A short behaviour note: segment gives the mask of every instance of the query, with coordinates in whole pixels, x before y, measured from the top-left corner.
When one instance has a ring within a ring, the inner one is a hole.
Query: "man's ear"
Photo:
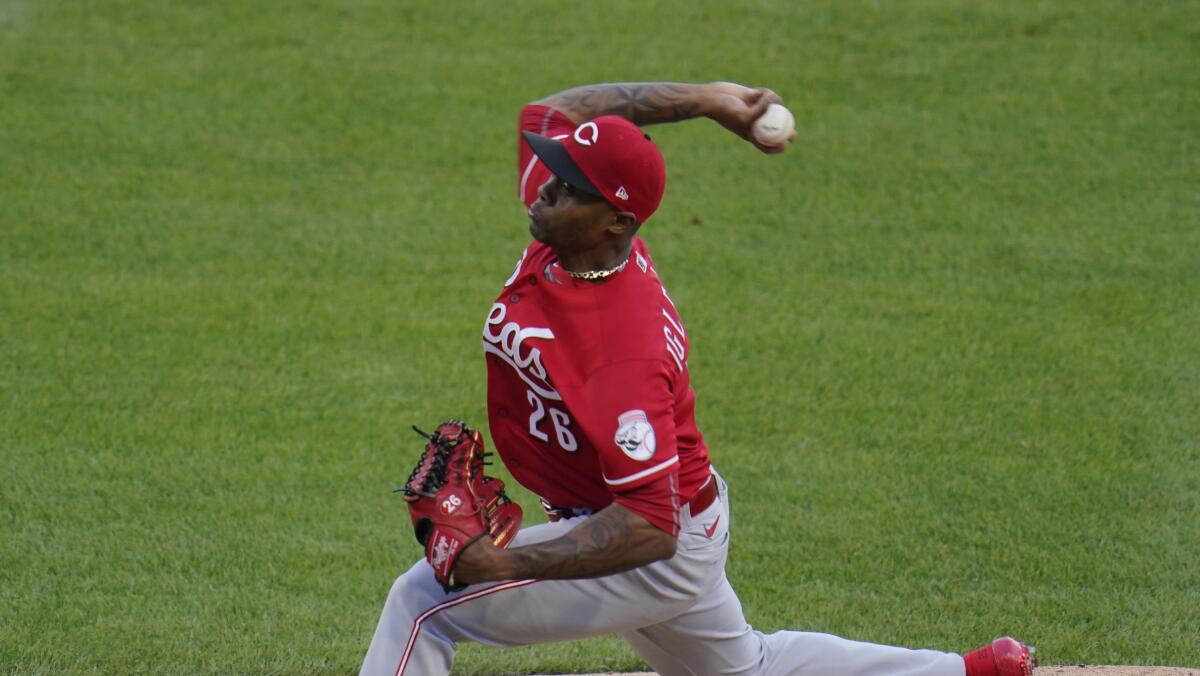
[[[609,229],[613,234],[622,235],[635,233],[638,228],[636,217],[632,212],[615,212],[612,223],[609,225]]]

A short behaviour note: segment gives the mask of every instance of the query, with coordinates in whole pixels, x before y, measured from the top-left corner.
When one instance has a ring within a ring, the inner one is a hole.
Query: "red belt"
[[[700,488],[688,503],[690,514],[694,516],[702,512],[712,505],[719,493],[716,479],[714,475],[710,475],[708,479]]]
[[[711,475],[694,495],[688,503],[689,510],[691,515],[697,515],[710,507],[719,495],[718,486],[715,475]],[[595,510],[580,508],[569,508],[555,507],[543,499],[542,506],[550,521],[554,522],[580,516],[591,515]]]

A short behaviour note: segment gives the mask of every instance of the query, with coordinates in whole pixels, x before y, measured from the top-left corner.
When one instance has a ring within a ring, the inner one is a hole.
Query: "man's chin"
[[[544,233],[538,225],[536,221],[530,220],[529,227],[529,232],[534,239],[540,242],[545,243],[543,236]]]

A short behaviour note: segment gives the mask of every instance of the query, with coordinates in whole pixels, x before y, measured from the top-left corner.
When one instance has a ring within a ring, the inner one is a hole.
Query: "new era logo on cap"
[[[570,135],[559,141],[525,131],[523,136],[539,159],[557,176],[607,201],[619,210],[632,212],[639,223],[648,219],[658,207],[665,191],[666,173],[662,154],[652,140],[633,123],[619,116],[601,116],[582,124]]]

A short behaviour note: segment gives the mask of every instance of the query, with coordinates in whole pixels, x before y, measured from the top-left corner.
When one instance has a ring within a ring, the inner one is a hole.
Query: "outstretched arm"
[[[571,579],[600,577],[625,571],[674,556],[676,547],[675,537],[659,529],[646,520],[616,502],[590,517],[561,537],[538,544],[508,549],[497,548],[485,537],[465,548],[454,567],[455,581],[471,584],[490,581],[533,578],[544,579]]]
[[[729,82],[713,82],[704,84],[664,83],[620,83],[587,85],[567,90],[533,102],[557,109],[577,124],[602,115],[617,114],[639,125],[674,122],[700,117],[708,117],[767,153],[783,152],[787,145],[765,146],[754,141],[750,133],[751,125],[771,103],[783,103],[776,93],[766,88],[752,88]]]

